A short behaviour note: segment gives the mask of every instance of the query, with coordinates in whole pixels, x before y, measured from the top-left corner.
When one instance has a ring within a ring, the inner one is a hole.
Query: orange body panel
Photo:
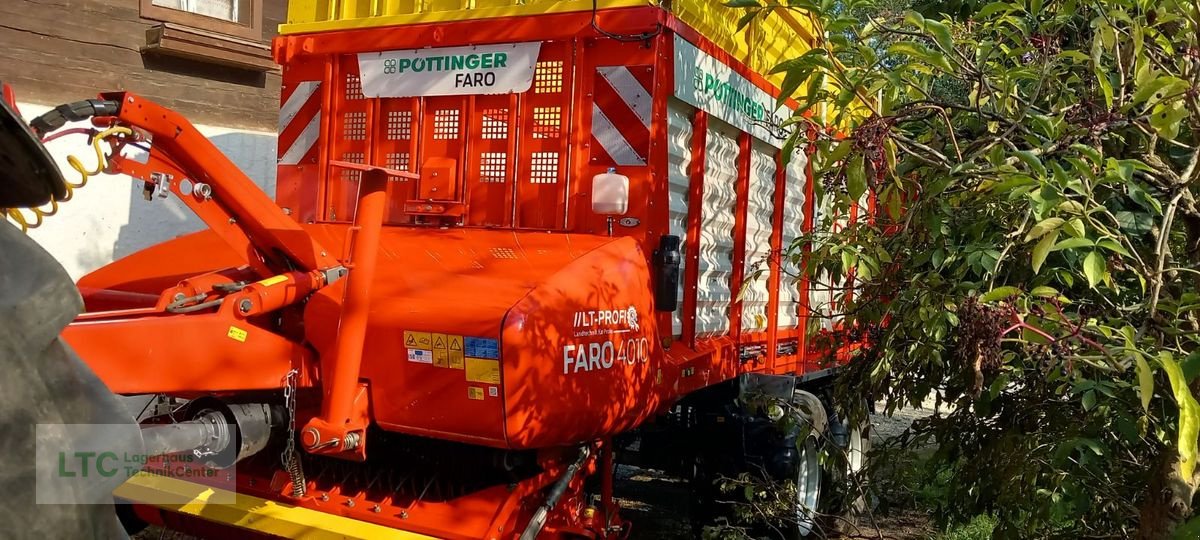
[[[166,242],[107,265],[79,281],[89,313],[65,332],[68,340],[116,392],[184,395],[281,389],[288,371],[297,369],[301,386],[313,387],[298,400],[297,431],[326,430],[302,443],[310,453],[335,454],[373,474],[389,457],[372,454],[364,442],[354,453],[313,449],[332,433],[336,445],[344,433],[393,432],[508,450],[538,450],[540,472],[507,486],[499,482],[446,500],[398,501],[392,493],[312,479],[310,487],[327,495],[290,501],[301,506],[446,538],[512,537],[580,443],[605,448],[611,437],[634,428],[689,394],[749,372],[804,374],[821,368],[807,349],[809,282],[781,280],[785,193],[799,181],[806,196],[802,230],[811,231],[815,206],[811,172],[797,179],[776,166],[768,259],[767,327],[743,332],[741,304],[730,298],[728,331],[696,331],[699,291],[719,274],[734,297],[745,280],[753,135],[739,132],[734,159],[709,153],[723,135],[709,128],[727,124],[715,113],[688,108],[692,137],[681,152],[666,118],[680,109],[673,74],[676,34],[772,97],[778,90],[662,9],[646,7],[501,20],[456,22],[285,36],[275,41],[275,55],[284,67],[276,208],[220,161],[214,170],[185,150],[194,133],[182,132],[180,141],[156,134],[155,145],[185,156],[157,156],[149,167],[115,160],[141,178],[165,168],[246,197],[186,201],[213,229]],[[513,94],[389,98],[363,96],[358,53],[540,41],[531,90]],[[686,234],[679,333],[672,330],[676,314],[656,307],[653,250],[671,232]],[[629,179],[629,211],[614,219],[591,212],[591,177],[614,166]],[[274,461],[245,471],[245,491],[276,500],[287,495],[286,477]],[[547,530],[581,530],[580,476]],[[230,303],[205,313],[164,314],[177,298],[218,292]],[[713,230],[704,199],[732,191],[730,230]],[[714,275],[713,236],[731,236],[730,268]],[[153,118],[139,107],[125,114],[135,125],[181,123],[177,117]],[[713,179],[705,163],[734,170],[734,186],[704,186]],[[611,469],[611,453],[587,460],[585,470]],[[795,287],[799,303],[780,311],[783,287]],[[609,32],[644,35],[644,39],[618,41],[595,31],[597,23]],[[797,327],[779,327],[783,314],[799,320]],[[710,320],[716,287],[706,290]],[[685,153],[691,164],[672,170]],[[780,164],[779,151],[762,154]]]

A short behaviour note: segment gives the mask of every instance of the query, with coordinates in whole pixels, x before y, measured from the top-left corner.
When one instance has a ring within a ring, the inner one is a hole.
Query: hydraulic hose
[[[534,540],[545,526],[549,513],[557,504],[566,490],[569,484],[583,466],[590,454],[589,448],[585,446],[580,449],[578,458],[570,464],[564,473],[552,486],[545,501],[535,512],[529,523],[520,537],[520,540]]]

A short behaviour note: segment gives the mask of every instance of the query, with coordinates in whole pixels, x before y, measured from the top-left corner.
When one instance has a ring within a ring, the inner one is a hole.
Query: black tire
[[[796,414],[800,415],[801,434],[805,436],[803,442],[797,444],[798,456],[790,476],[784,479],[796,482],[796,494],[795,509],[789,520],[784,531],[791,539],[810,538],[821,532],[825,527],[821,518],[824,507],[826,475],[820,455],[826,442],[829,425],[828,415],[824,406],[818,397],[806,391],[797,389],[793,394],[792,403]]]

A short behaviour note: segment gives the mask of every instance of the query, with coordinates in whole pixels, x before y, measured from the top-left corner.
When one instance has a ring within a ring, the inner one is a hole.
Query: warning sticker
[[[475,387],[471,386],[473,387],[468,387],[468,398],[474,400],[484,400],[484,390],[479,387]]]
[[[465,376],[467,381],[494,384],[500,384],[500,364],[498,360],[480,358],[466,357]]]
[[[406,348],[432,349],[433,342],[431,333],[425,332],[405,331],[404,336],[404,340]]]
[[[493,386],[489,386],[488,389],[488,395],[491,397],[498,397],[498,387]]]
[[[448,367],[454,369],[464,369],[465,363],[463,351],[459,350],[450,350],[448,353]]]
[[[433,362],[433,354],[431,350],[423,349],[408,349],[407,353],[408,357],[408,361],[417,363],[432,364]]]
[[[445,368],[449,367],[449,362],[448,351],[440,349],[433,349],[433,364],[437,367],[441,367]]]
[[[499,344],[497,340],[488,338],[470,337],[465,337],[465,355],[469,357],[495,359],[499,359]]]
[[[246,330],[239,328],[235,326],[230,326],[227,333],[227,337],[236,341],[241,342],[245,342],[248,336],[248,332]]]
[[[445,334],[435,333],[431,333],[432,343],[432,348],[435,350],[447,350],[448,344],[448,336]]]

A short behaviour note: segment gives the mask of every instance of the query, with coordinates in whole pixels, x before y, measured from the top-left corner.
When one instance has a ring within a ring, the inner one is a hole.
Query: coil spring
[[[306,493],[306,481],[300,461],[299,456],[294,453],[290,456],[286,466],[286,470],[290,478],[292,486],[292,496],[296,498],[302,498]]]
[[[92,145],[97,159],[97,163],[94,169],[89,169],[83,165],[81,159],[74,155],[67,155],[67,164],[80,175],[80,180],[75,183],[69,181],[65,182],[66,190],[66,195],[60,200],[53,199],[46,205],[39,207],[26,209],[33,215],[32,222],[23,211],[15,208],[4,210],[2,215],[14,221],[24,232],[42,225],[46,218],[55,215],[59,208],[59,203],[71,200],[74,194],[74,190],[84,187],[91,177],[104,172],[108,167],[107,159],[101,146],[101,142],[108,137],[114,135],[132,135],[133,131],[127,128],[118,126],[96,133],[87,129],[75,129],[48,137],[42,142],[48,142],[63,135],[74,133],[86,133],[92,136]]]

